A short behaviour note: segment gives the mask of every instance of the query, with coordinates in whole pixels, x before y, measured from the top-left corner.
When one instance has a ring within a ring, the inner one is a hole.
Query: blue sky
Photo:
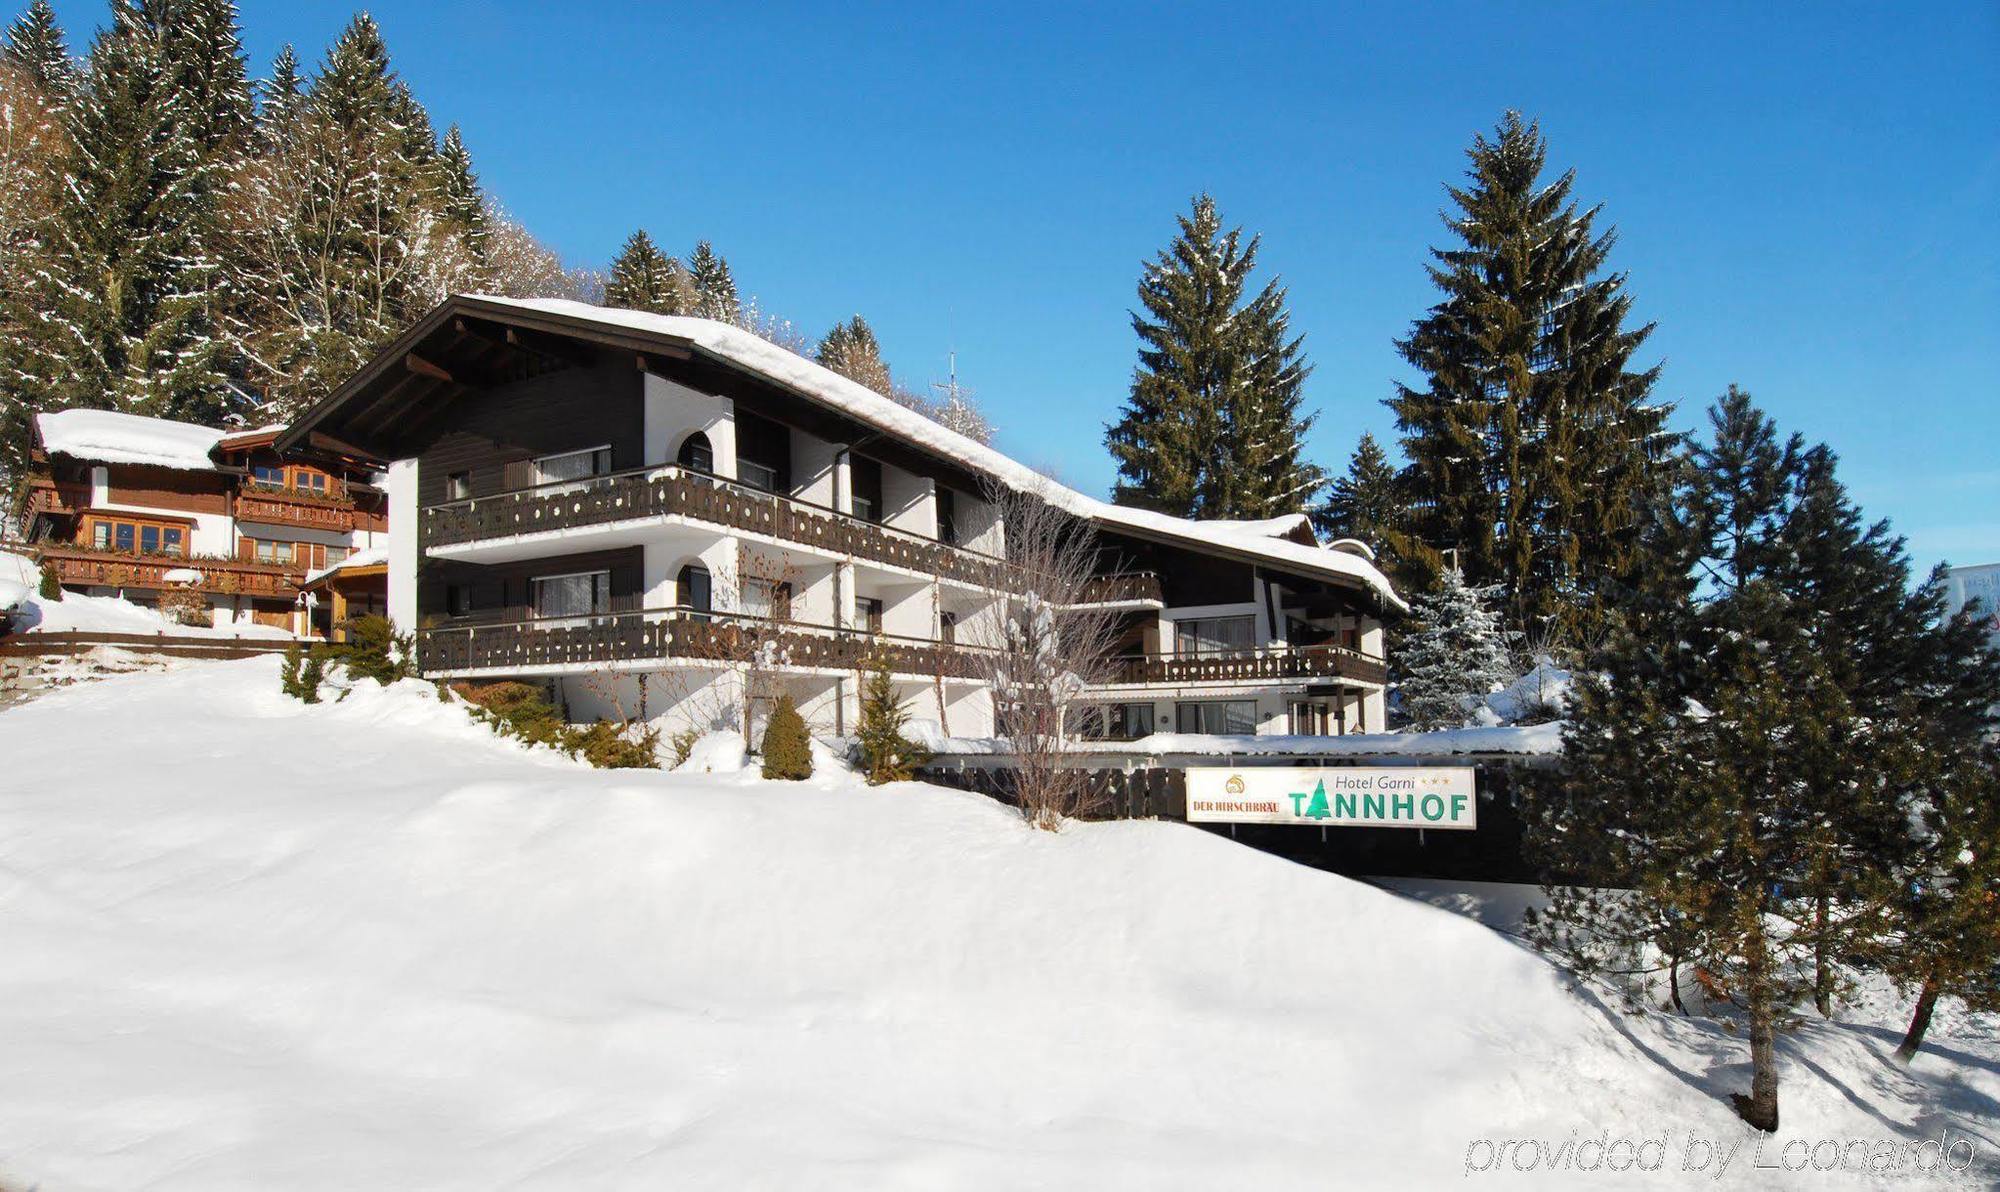
[[[1434,298],[1422,271],[1446,180],[1460,175],[1464,146],[1511,105],[1541,119],[1554,163],[1577,169],[1579,196],[1606,204],[1641,317],[1659,322],[1648,357],[1666,360],[1661,396],[1681,402],[1684,427],[1732,380],[1747,387],[1786,427],[1832,444],[1871,515],[1891,517],[1921,563],[2000,561],[2000,5],[1359,5],[1075,5],[960,10],[949,5],[376,3],[396,64],[440,123],[459,122],[487,185],[510,210],[573,261],[602,264],[637,225],[677,252],[706,236],[729,257],[743,290],[812,333],[857,310],[876,326],[899,377],[919,382],[943,375],[948,348],[1000,428],[999,446],[1095,492],[1113,475],[1100,439],[1130,380],[1135,278],[1195,191],[1213,191],[1226,217],[1264,235],[1263,263],[1284,276],[1315,369],[1307,399],[1321,414],[1310,445],[1328,467],[1342,466],[1359,432],[1393,433],[1382,399],[1405,370],[1391,343]],[[284,40],[314,61],[352,4],[245,2],[245,39],[260,74]],[[104,5],[73,0],[57,7],[79,48]]]

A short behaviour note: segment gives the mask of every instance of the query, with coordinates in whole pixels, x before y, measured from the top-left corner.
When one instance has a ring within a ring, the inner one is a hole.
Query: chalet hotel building
[[[1302,517],[1265,523],[1197,522],[1112,506],[1039,480],[1020,465],[814,363],[727,324],[548,300],[449,298],[273,441],[285,459],[375,460],[387,505],[387,612],[414,636],[426,677],[545,683],[577,719],[620,712],[680,727],[736,703],[752,648],[820,731],[852,730],[864,660],[885,655],[910,712],[960,737],[992,734],[995,709],[974,644],[997,622],[1004,597],[990,584],[1007,543],[988,486],[1034,487],[1095,527],[1102,563],[1096,595],[1121,617],[1121,658],[1085,729],[1121,739],[1161,732],[1330,734],[1383,726],[1383,617],[1405,608],[1359,542],[1319,545]]]

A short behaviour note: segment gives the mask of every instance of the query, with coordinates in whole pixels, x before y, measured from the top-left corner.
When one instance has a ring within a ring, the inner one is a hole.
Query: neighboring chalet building
[[[852,731],[863,660],[882,650],[911,711],[957,736],[991,735],[995,708],[974,643],[1000,623],[994,563],[1007,547],[988,485],[1034,490],[1096,526],[1104,600],[1122,615],[1126,657],[1081,731],[1120,738],[1160,732],[1318,734],[1380,729],[1383,724],[1383,616],[1405,608],[1360,543],[1320,547],[1303,517],[1264,523],[1199,523],[1109,505],[1044,481],[1022,465],[791,352],[727,324],[549,300],[452,297],[286,430],[277,447],[380,460],[389,497],[388,602],[391,618],[417,635],[419,666],[428,677],[543,682],[576,719],[619,714],[700,726],[740,703],[752,658],[822,731]]]
[[[330,602],[301,598],[302,585],[319,573],[333,573],[357,553],[387,546],[386,496],[359,462],[328,453],[278,453],[274,445],[282,427],[234,432],[111,411],[75,409],[36,416],[33,462],[22,509],[22,533],[40,561],[66,589],[153,605],[170,585],[195,585],[206,595],[216,627],[252,623],[325,636],[336,630]],[[371,611],[364,591],[348,612]],[[378,582],[373,611],[381,611],[386,585]]]

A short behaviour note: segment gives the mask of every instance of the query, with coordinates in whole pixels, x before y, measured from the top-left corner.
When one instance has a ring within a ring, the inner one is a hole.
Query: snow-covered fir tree
[[[1138,289],[1143,312],[1132,314],[1132,325],[1140,340],[1139,361],[1123,415],[1107,429],[1106,442],[1120,469],[1113,500],[1180,516],[1261,518],[1302,510],[1324,481],[1317,469],[1301,461],[1301,442],[1313,419],[1299,415],[1302,382],[1309,371],[1301,356],[1302,338],[1290,335],[1283,288],[1275,279],[1246,298],[1260,241],[1254,236],[1245,245],[1240,228],[1225,231],[1212,197],[1201,195],[1178,221],[1178,236],[1147,266]]]
[[[686,266],[696,305],[690,313],[734,325],[741,317],[741,306],[736,287],[727,261],[714,251],[710,241],[700,240],[689,254]]]
[[[1418,386],[1399,385],[1392,400],[1409,465],[1408,488],[1425,496],[1413,530],[1433,550],[1453,550],[1474,584],[1502,584],[1510,621],[1536,634],[1589,638],[1599,631],[1646,560],[1637,547],[1637,510],[1662,477],[1658,462],[1672,444],[1663,427],[1667,409],[1649,400],[1659,368],[1631,368],[1653,326],[1627,327],[1631,304],[1624,274],[1605,271],[1616,233],[1595,227],[1600,208],[1579,210],[1572,199],[1573,172],[1545,182],[1546,145],[1537,127],[1509,111],[1492,137],[1478,136],[1469,152],[1469,183],[1448,190],[1457,211],[1446,218],[1458,243],[1433,250],[1429,276],[1444,295],[1397,346],[1424,379]]]
[[[818,342],[814,355],[819,363],[876,392],[887,395],[894,391],[890,370],[882,358],[878,340],[871,327],[861,315],[857,314],[837,324]]]
[[[462,236],[475,261],[485,264],[488,229],[486,200],[458,125],[449,126],[438,150],[438,159],[443,185],[443,214]]]
[[[1377,552],[1377,563],[1404,587],[1427,587],[1437,561],[1410,535],[1411,504],[1399,474],[1372,434],[1363,432],[1345,473],[1331,481],[1324,503],[1313,510],[1314,524],[1326,539],[1352,538],[1365,543]]]
[[[1490,603],[1493,589],[1470,586],[1460,570],[1450,567],[1443,572],[1436,587],[1413,602],[1414,629],[1409,633],[1397,658],[1402,707],[1413,728],[1423,731],[1461,727],[1472,722],[1485,697],[1505,687],[1515,677],[1509,658],[1509,635]]]
[[[0,36],[0,62],[9,63],[24,72],[42,91],[47,100],[59,108],[68,99],[75,85],[76,69],[68,50],[67,41],[48,0],[35,0]]]
[[[679,261],[662,252],[644,229],[634,230],[611,265],[605,282],[604,303],[609,306],[669,315],[693,314],[694,296],[690,282]]]

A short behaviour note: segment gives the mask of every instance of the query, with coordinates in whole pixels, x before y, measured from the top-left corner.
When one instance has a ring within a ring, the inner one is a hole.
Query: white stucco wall
[[[644,376],[644,464],[651,467],[674,462],[686,437],[698,431],[709,437],[716,474],[730,479],[738,476],[734,405],[729,398],[700,393],[686,386],[648,372]]]
[[[411,633],[417,628],[418,504],[418,463],[415,458],[391,462],[385,481],[388,497],[389,520],[388,543],[388,616],[400,632]]]

